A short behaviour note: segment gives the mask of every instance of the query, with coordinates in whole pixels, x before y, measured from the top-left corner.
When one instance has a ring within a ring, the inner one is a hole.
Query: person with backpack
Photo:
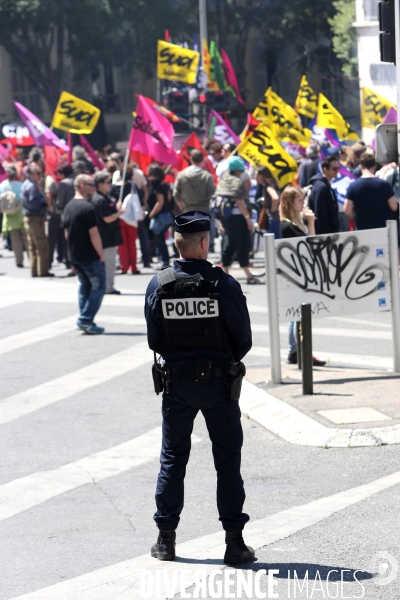
[[[2,232],[5,238],[9,233],[11,241],[12,249],[14,253],[17,267],[23,268],[23,252],[27,250],[27,241],[24,226],[21,198],[20,191],[21,193],[22,182],[18,180],[18,173],[15,165],[8,165],[4,167],[7,177],[0,185],[0,210],[3,214],[2,228]]]
[[[245,202],[247,195],[244,183],[240,177],[245,169],[245,163],[240,157],[234,156],[228,159],[228,170],[223,175],[216,189],[216,200],[214,209],[219,211],[220,226],[223,234],[222,245],[222,266],[225,272],[228,273],[235,253],[240,266],[245,272],[248,284],[252,285],[261,283],[249,269],[249,257],[251,241],[251,233],[254,226]]]

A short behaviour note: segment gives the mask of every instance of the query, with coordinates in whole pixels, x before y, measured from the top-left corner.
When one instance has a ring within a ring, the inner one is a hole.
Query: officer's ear
[[[205,235],[207,236],[201,238],[201,246],[202,250],[205,250],[209,243],[209,235]]]

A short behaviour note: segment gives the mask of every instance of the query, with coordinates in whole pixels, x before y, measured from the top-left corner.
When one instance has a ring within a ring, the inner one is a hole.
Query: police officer
[[[251,348],[252,344],[250,321],[245,298],[237,281],[207,261],[210,237],[210,215],[200,211],[190,211],[177,216],[175,222],[175,243],[181,258],[152,279],[146,292],[145,309],[149,345],[156,355],[153,370],[156,392],[163,390],[162,413],[163,417],[161,463],[156,492],[157,509],[154,518],[159,529],[158,539],[151,549],[152,556],[160,560],[173,561],[175,557],[176,530],[184,502],[184,480],[186,467],[189,457],[194,419],[200,409],[203,414],[212,444],[212,449],[217,476],[217,503],[219,518],[226,533],[225,564],[238,564],[254,560],[254,550],[244,544],[242,533],[243,528],[249,517],[243,510],[245,495],[240,469],[243,438],[238,401],[241,381],[245,372],[244,365],[239,362]]]

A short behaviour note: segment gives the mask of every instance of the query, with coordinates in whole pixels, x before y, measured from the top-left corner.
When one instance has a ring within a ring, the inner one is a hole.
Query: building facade
[[[356,0],[356,21],[353,25],[357,30],[358,63],[360,84],[360,88],[365,87],[373,90],[387,99],[396,105],[397,101],[396,69],[393,64],[384,63],[380,62],[378,9],[379,0]],[[367,142],[371,141],[375,135],[374,130],[363,128],[362,135],[364,140]]]

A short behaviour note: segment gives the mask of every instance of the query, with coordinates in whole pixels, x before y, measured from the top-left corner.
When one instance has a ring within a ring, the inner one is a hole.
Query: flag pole
[[[199,18],[200,32],[201,54],[201,60],[204,68],[205,49],[204,42],[208,43],[207,23],[207,19],[206,0],[199,0]]]
[[[124,161],[122,178],[122,182],[119,195],[119,201],[122,203],[123,190],[125,182],[126,175],[129,157],[130,153],[129,142],[127,147],[125,156]]]

